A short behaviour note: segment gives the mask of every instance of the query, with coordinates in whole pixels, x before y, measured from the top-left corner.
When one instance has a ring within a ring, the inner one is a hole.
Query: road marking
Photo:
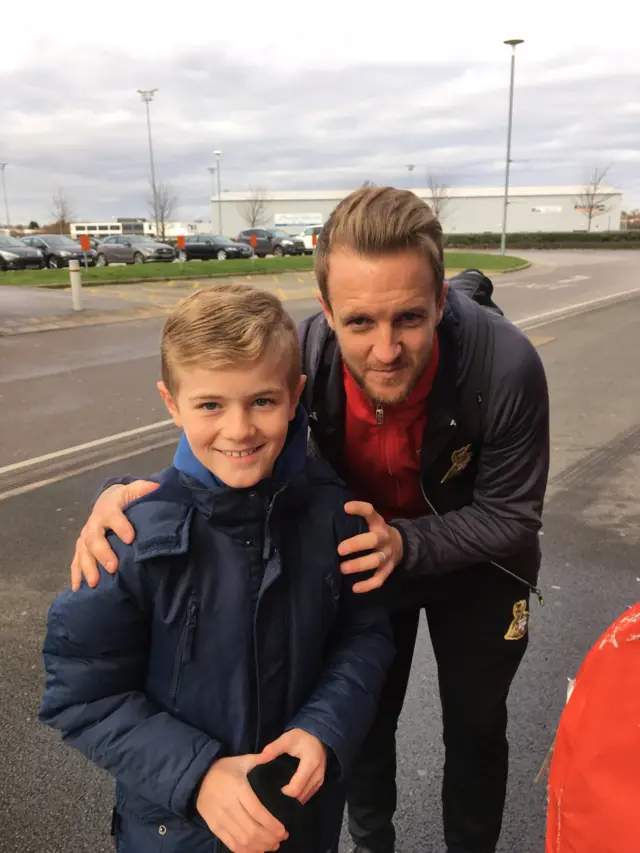
[[[23,470],[34,465],[58,459],[71,454],[102,446],[112,442],[153,431],[174,423],[171,419],[167,419],[95,440],[15,463],[0,468],[0,476],[5,474]]]
[[[537,348],[549,343],[553,342],[558,339],[555,337],[533,336],[529,336],[531,343]]]
[[[102,467],[109,464],[122,461],[142,453],[146,453],[156,449],[171,445],[176,443],[176,439],[172,438],[146,446],[143,450],[137,449],[105,459],[97,460],[91,463],[55,476],[24,485],[5,492],[0,492],[0,502],[4,500],[30,492],[48,485],[56,484],[65,480]]]
[[[600,297],[534,315],[518,320],[514,321],[514,324],[520,327],[531,324],[536,324],[532,328],[581,313],[597,306],[606,304],[614,300],[622,300],[626,297],[640,293],[640,286],[629,290]]]
[[[580,281],[589,280],[592,276],[584,275],[575,275],[565,279],[558,280],[557,284],[567,284],[576,282]]]

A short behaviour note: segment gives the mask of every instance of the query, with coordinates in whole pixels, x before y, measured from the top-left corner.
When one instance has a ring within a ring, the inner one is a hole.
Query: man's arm
[[[130,550],[115,545],[123,563],[116,576],[102,571],[98,588],[93,590],[85,585],[76,593],[63,592],[50,609],[44,649],[46,681],[43,701],[39,717],[42,722],[61,731],[65,740],[93,761],[150,801],[184,817],[189,815],[198,785],[221,752],[221,744],[203,732],[175,718],[152,702],[143,691],[146,676],[149,647],[149,616],[144,611],[144,594],[139,574],[131,571]]]
[[[414,520],[395,519],[392,524],[402,535],[403,555],[398,571],[406,576],[439,575],[480,562],[505,559],[537,543],[549,468],[549,404],[547,384],[543,366],[537,352],[527,339],[514,336],[510,342],[518,344],[509,352],[509,361],[494,372],[488,429],[480,454],[472,503],[458,510]],[[500,359],[500,352],[493,359]]]

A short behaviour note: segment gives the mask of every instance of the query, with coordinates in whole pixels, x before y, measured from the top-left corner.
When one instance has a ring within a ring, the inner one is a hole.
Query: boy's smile
[[[177,426],[183,429],[195,456],[213,475],[230,487],[249,488],[270,475],[286,441],[289,423],[294,417],[304,382],[302,377],[297,388],[291,389],[287,381],[287,365],[269,360],[262,363],[228,368],[176,367],[176,393],[172,396],[161,381],[158,388]]]

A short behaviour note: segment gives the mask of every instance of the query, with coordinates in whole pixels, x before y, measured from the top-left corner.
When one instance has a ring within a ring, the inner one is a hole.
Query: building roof
[[[289,201],[338,201],[348,195],[351,190],[285,190],[265,191],[265,200],[278,202]],[[557,186],[515,187],[509,189],[509,197],[519,197],[578,196],[584,192],[584,186]],[[452,198],[479,198],[504,197],[504,187],[447,187],[448,196]],[[248,200],[253,194],[249,191],[222,191],[222,201],[240,202]],[[602,186],[598,193],[602,195],[622,195],[621,191],[609,186]],[[431,197],[431,192],[429,188],[411,188],[419,197]],[[213,196],[211,202],[217,201],[217,197]]]

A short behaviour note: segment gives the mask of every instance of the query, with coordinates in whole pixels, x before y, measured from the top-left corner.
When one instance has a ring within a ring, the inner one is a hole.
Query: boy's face
[[[292,391],[287,382],[286,365],[275,365],[267,360],[262,364],[223,369],[185,368],[176,370],[177,393],[173,397],[162,382],[157,383],[161,395],[177,426],[183,429],[195,456],[212,473],[228,486],[236,488],[249,488],[271,474],[276,461],[284,446],[290,422],[294,417],[305,379],[301,377],[297,388]]]

